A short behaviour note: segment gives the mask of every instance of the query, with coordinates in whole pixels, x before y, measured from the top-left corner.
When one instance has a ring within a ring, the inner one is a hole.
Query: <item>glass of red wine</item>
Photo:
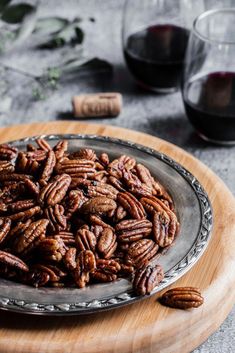
[[[168,93],[173,92],[180,88],[186,48],[190,31],[193,21],[198,14],[204,12],[204,0],[126,0],[124,11],[123,24],[123,47],[124,55],[128,68],[138,84],[147,89],[162,93]]]
[[[195,20],[189,41],[185,59],[185,68],[184,72],[182,92],[185,109],[188,118],[201,137],[208,141],[224,145],[235,144],[235,8],[223,8],[225,9],[211,10],[202,14]]]

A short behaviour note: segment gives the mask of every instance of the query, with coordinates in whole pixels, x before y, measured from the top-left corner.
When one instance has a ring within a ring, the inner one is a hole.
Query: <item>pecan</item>
[[[5,205],[5,210],[7,209],[6,204],[12,202],[23,195],[25,192],[25,187],[23,183],[22,182],[18,182],[10,181],[8,185],[5,184],[7,183],[4,183],[5,185],[1,191],[0,194],[0,199]]]
[[[49,206],[53,206],[63,200],[64,196],[65,196],[71,182],[71,178],[70,176],[66,174],[62,174],[55,177],[52,182],[50,182],[45,186],[42,189],[38,197],[38,201],[41,205],[45,204]]]
[[[19,152],[16,163],[16,168],[17,172],[30,174],[31,175],[36,175],[39,171],[39,166],[40,168],[38,161],[28,158],[27,157],[25,153],[21,152]]]
[[[41,219],[28,225],[28,226],[24,231],[16,240],[14,244],[14,249],[17,254],[21,254],[23,255],[27,254],[34,249],[37,244],[38,246],[38,241],[41,241],[45,236],[46,229],[49,222],[45,219]]]
[[[4,219],[0,219],[0,244],[5,240],[10,230],[11,226],[11,220],[6,218]]]
[[[68,174],[72,177],[77,177],[75,178],[87,176],[92,176],[94,175],[96,171],[94,167],[95,165],[93,161],[84,159],[77,159],[73,160],[67,159],[63,159],[61,162],[57,163],[56,167],[56,171],[59,175],[64,173]]]
[[[104,229],[103,226],[102,226],[95,224],[91,226],[91,230],[94,234],[96,237],[97,238],[99,237],[103,230]]]
[[[174,308],[185,309],[196,308],[202,305],[204,301],[199,289],[194,287],[178,287],[169,290],[163,294],[161,298],[159,300],[163,305],[168,306]]]
[[[35,151],[36,149],[36,147],[32,144],[29,143],[29,145],[28,143],[26,147],[27,151]]]
[[[172,211],[160,200],[155,197],[142,198],[140,201],[148,212],[154,216],[155,212],[159,214],[159,216],[155,216],[155,220],[153,228],[154,234],[155,239],[160,242],[164,244],[165,242],[169,245],[173,240],[178,231],[179,225],[177,218],[173,211]],[[166,239],[164,243],[162,236]],[[166,235],[164,235],[164,232],[167,232]],[[158,226],[160,221],[160,227]]]
[[[47,182],[50,178],[53,172],[56,162],[56,158],[55,154],[53,150],[51,150],[48,152],[48,156],[46,162],[44,166],[44,169],[42,170],[41,179],[43,182]]]
[[[1,144],[0,147],[0,160],[9,160],[7,161],[14,159],[16,157],[18,150],[16,147],[11,146],[7,144]]]
[[[66,231],[61,231],[57,233],[54,236],[54,238],[58,238],[58,237],[63,241],[66,246],[70,245],[74,246],[75,244],[75,238],[73,234],[73,233]]]
[[[74,271],[74,279],[76,284],[79,288],[83,288],[89,281],[90,276],[90,272],[94,271],[96,267],[96,262],[95,257],[92,251],[86,250],[85,250],[81,252],[80,253],[77,259],[76,269]]]
[[[8,216],[12,221],[20,221],[22,222],[28,219],[33,217],[35,215],[41,212],[41,208],[39,206],[35,206],[35,207],[30,208]]]
[[[91,199],[90,199],[83,204],[80,210],[81,210],[82,213],[87,214],[106,214],[110,211],[116,209],[117,205],[115,201],[109,198],[105,197],[95,197]]]
[[[3,251],[0,250],[0,262],[12,268],[27,272],[28,270],[28,266],[19,258],[7,252]]]
[[[122,182],[118,179],[112,176],[109,176],[108,181],[111,185],[112,185],[120,192],[124,192],[126,191],[124,186]]]
[[[18,182],[23,181],[23,182],[27,179],[29,178],[30,180],[31,176],[30,175],[22,174],[12,173],[8,173],[10,174],[0,174],[0,182],[9,182],[7,181],[14,182]]]
[[[100,253],[105,259],[109,259],[113,254],[115,251],[117,247],[116,236],[113,231],[109,228],[104,228],[98,240],[97,247],[97,248]]]
[[[66,252],[66,248],[64,243],[62,239],[59,237],[55,238],[46,238],[41,241],[38,248],[39,252],[44,259],[48,261],[52,260],[57,262],[61,261]]]
[[[133,243],[132,243],[128,250],[127,256],[127,260],[136,267],[141,267],[146,264],[148,264],[157,253],[159,246],[152,241],[154,240],[148,239],[142,239]]]
[[[107,167],[107,170],[110,175],[118,179],[122,178],[123,172],[124,169],[129,170],[133,169],[135,167],[136,163],[135,159],[125,155],[123,155],[117,159],[113,160]]]
[[[67,219],[70,219],[72,216],[81,206],[87,199],[81,190],[71,190],[68,195],[64,198],[63,203],[65,210],[65,215]]]
[[[136,171],[138,176],[142,183],[143,183],[151,189],[151,193],[154,195],[161,195],[162,191],[160,184],[157,183],[152,176],[148,168],[141,164],[137,164],[136,167]]]
[[[27,210],[34,207],[36,204],[34,200],[32,199],[28,199],[30,200],[22,200],[11,203],[7,205],[7,211],[11,213],[15,213]]]
[[[129,264],[121,263],[120,264],[121,268],[120,271],[122,275],[127,276],[132,275],[130,274],[134,273],[135,270],[133,266]]]
[[[128,192],[122,193],[120,192],[117,196],[117,200],[120,205],[131,215],[131,217],[135,219],[139,219],[146,218],[146,214],[144,209],[142,205],[132,194]]]
[[[24,184],[26,188],[29,193],[36,197],[38,196],[40,190],[38,184],[35,183],[31,180],[27,178],[26,180],[25,178]]]
[[[109,228],[114,231],[114,228],[110,225],[109,224],[104,222],[99,216],[94,215],[90,215],[90,221],[92,225],[97,225],[102,227],[103,228]]]
[[[107,153],[102,153],[99,158],[100,163],[104,166],[108,166],[109,162],[109,157]]]
[[[61,279],[60,278],[55,272],[51,266],[49,266],[42,264],[37,264],[33,266],[33,269],[44,272],[48,274],[50,278],[49,281],[53,282],[57,282]]]
[[[50,277],[49,273],[46,272],[36,268],[35,268],[31,270],[22,278],[22,281],[33,286],[37,288],[40,287],[45,286],[50,281]]]
[[[64,257],[64,262],[66,267],[71,271],[75,270],[77,265],[76,260],[76,256],[77,252],[76,248],[72,248],[68,249]]]
[[[95,161],[97,158],[96,154],[94,150],[85,148],[86,149],[82,149],[76,154],[76,158],[81,159],[90,160]],[[75,154],[71,154],[69,155],[73,158],[70,159],[73,159],[74,155]]]
[[[90,197],[92,198],[97,197],[105,197],[113,199],[115,199],[117,198],[118,190],[113,187],[113,186],[99,182],[98,182],[94,184],[96,185],[91,184],[87,186],[86,190],[86,194]]]
[[[150,265],[144,266],[138,269],[137,270],[134,276],[133,285],[133,287],[137,295],[143,295],[150,294],[153,289],[161,282],[164,277],[164,273],[162,268],[161,266],[156,264],[157,265]]]
[[[9,161],[4,161],[6,160],[1,161],[0,159],[0,173],[10,173],[14,172],[15,169],[13,164]]]
[[[29,152],[26,153],[26,157],[31,160],[33,160],[39,162],[39,163],[43,161],[47,158],[48,151],[44,150],[37,150]]]
[[[7,241],[11,243],[12,244],[16,238],[17,238],[26,231],[26,230],[32,222],[31,219],[28,219],[25,223],[21,222],[18,222],[10,231],[7,237]]]
[[[51,150],[51,146],[49,144],[45,139],[41,138],[42,139],[36,139],[36,143],[38,144],[39,148],[43,150],[48,152],[49,151]]]
[[[59,141],[53,149],[57,160],[61,160],[64,157],[66,152],[68,148],[68,141],[64,140],[60,141]]]
[[[64,207],[61,205],[57,204],[54,206],[49,206],[49,207],[45,209],[44,213],[46,218],[49,220],[49,227],[52,232],[58,232],[62,230],[65,230],[67,226],[67,221],[65,216],[64,215]]]
[[[115,213],[113,216],[113,219],[115,223],[120,221],[124,218],[126,217],[127,213],[124,208],[120,205],[116,208]]]
[[[152,224],[149,220],[145,219],[138,220],[134,219],[135,220],[129,219],[131,220],[126,220],[122,221],[116,225],[116,230],[118,233],[118,242],[128,243],[137,241],[143,238],[146,238],[151,233],[152,229]]]
[[[83,227],[79,229],[75,237],[75,240],[77,248],[79,251],[88,250],[94,251],[95,250],[96,242],[97,242],[96,237],[93,232],[90,231],[84,227]]]
[[[121,268],[120,264],[116,261],[111,259],[109,260],[98,259],[96,265],[97,265],[97,269],[92,273],[92,277],[95,281],[102,282],[111,282],[116,280],[117,278],[117,274],[121,269]]]
[[[108,172],[104,170],[102,170],[97,172],[90,178],[96,181],[98,181],[102,183],[103,186],[105,184],[107,185],[109,184],[106,184],[107,183],[108,177],[107,179],[108,173]]]

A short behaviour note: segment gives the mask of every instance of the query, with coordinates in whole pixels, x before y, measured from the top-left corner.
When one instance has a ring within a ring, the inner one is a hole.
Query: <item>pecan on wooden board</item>
[[[196,308],[202,305],[204,301],[199,289],[195,287],[178,287],[169,290],[163,294],[159,300],[161,304],[174,308],[183,309],[187,309]]]

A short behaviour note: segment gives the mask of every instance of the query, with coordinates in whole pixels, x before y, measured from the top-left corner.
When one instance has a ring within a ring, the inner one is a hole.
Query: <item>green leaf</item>
[[[54,34],[62,30],[68,25],[69,21],[69,20],[66,19],[61,17],[47,17],[45,18],[39,18],[37,21],[34,32],[41,35],[45,35]]]
[[[65,62],[59,66],[60,72],[61,72],[61,76],[65,76],[67,74],[72,74],[74,75],[78,73],[86,73],[84,74],[104,72],[111,73],[112,71],[112,66],[108,61],[97,58],[85,59],[80,59],[74,58],[76,59],[71,59]]]
[[[34,10],[34,6],[24,3],[20,3],[22,4],[10,5],[12,6],[7,6],[3,12],[2,16],[2,20],[8,23],[13,24],[22,22],[25,16],[32,12]]]
[[[11,1],[12,0],[0,0],[0,12],[2,12],[5,8]]]

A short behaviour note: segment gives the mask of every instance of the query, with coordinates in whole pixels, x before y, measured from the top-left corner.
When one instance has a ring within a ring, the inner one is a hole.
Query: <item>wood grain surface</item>
[[[200,308],[188,311],[171,309],[161,306],[156,300],[159,294],[135,304],[114,310],[83,317],[47,317],[22,315],[0,311],[0,353],[145,353],[185,353],[191,351],[200,344],[219,327],[230,311],[235,301],[235,199],[220,179],[208,168],[199,161],[178,147],[152,136],[124,129],[101,125],[91,125],[66,121],[51,123],[13,126],[0,129],[0,143],[37,134],[78,133],[97,134],[110,136],[134,141],[166,153],[192,172],[199,180],[205,188],[212,203],[214,214],[214,222],[212,238],[207,249],[202,257],[192,269],[172,286],[196,286],[200,288],[206,301]]]

